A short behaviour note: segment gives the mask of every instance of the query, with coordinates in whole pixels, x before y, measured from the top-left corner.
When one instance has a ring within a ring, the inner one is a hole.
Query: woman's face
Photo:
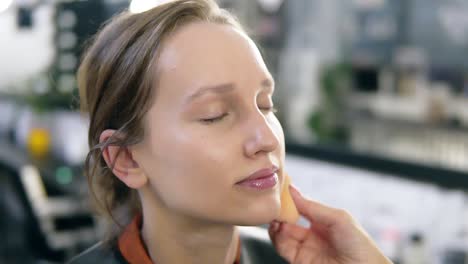
[[[281,125],[271,110],[273,106],[272,97],[274,86],[272,78],[255,44],[244,34],[230,26],[211,23],[192,23],[173,34],[166,42],[158,60],[156,92],[154,104],[148,113],[146,121],[148,130],[143,143],[139,146],[141,150],[137,160],[148,178],[153,197],[171,211],[204,220],[239,225],[254,225],[266,223],[278,216],[280,208],[280,187],[283,179],[284,151],[284,137]],[[272,188],[258,189],[236,184],[258,170],[278,166],[278,181]]]

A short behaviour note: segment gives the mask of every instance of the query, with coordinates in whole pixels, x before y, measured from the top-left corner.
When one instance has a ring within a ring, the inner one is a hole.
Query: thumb
[[[300,214],[306,218],[312,223],[318,223],[323,225],[329,227],[336,225],[339,218],[340,210],[326,206],[320,203],[306,198],[301,194],[297,188],[292,185],[289,185],[291,195],[298,210]]]

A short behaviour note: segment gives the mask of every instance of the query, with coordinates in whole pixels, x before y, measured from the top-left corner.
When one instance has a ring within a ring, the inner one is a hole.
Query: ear
[[[147,177],[140,166],[133,158],[132,153],[128,147],[113,146],[111,145],[103,148],[102,151],[103,157],[108,167],[112,169],[113,174],[129,187],[134,189],[138,189],[144,186],[147,182]],[[101,133],[99,142],[102,143],[107,141],[111,137],[115,134],[115,130],[108,129]]]

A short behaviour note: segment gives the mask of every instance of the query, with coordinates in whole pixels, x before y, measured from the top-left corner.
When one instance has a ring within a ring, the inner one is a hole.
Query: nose
[[[262,153],[268,153],[274,151],[279,146],[280,142],[279,135],[276,134],[280,131],[275,131],[275,127],[270,123],[265,115],[261,113],[256,113],[247,123],[245,127],[248,136],[246,140],[244,145],[244,149],[246,156],[250,157],[254,157]]]

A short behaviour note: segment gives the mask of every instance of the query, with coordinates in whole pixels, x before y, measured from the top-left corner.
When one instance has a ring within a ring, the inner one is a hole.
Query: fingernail
[[[281,231],[282,227],[282,222],[279,222],[277,223],[277,227],[276,231],[279,232]]]
[[[299,196],[297,197],[302,197],[301,193],[300,192],[296,186],[292,184],[289,185],[289,186],[291,193],[295,193],[293,194]]]

